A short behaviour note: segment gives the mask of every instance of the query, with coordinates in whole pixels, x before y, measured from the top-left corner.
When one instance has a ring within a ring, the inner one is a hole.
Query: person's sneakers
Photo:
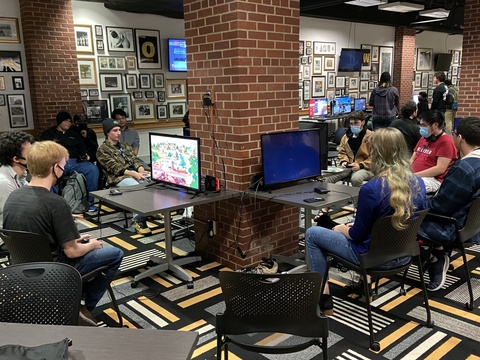
[[[333,314],[333,300],[332,296],[328,294],[324,294],[319,305],[321,313],[322,313],[326,316],[332,316]]]
[[[164,219],[164,215],[162,213],[158,213],[153,215],[152,214],[152,218],[156,220],[161,220],[163,221]]]
[[[430,281],[427,287],[427,291],[436,291],[440,290],[443,286],[445,282],[446,278],[446,274],[449,267],[449,257],[445,254],[437,256],[437,261],[431,264],[428,268],[429,275]]]
[[[262,260],[258,266],[256,267],[257,273],[269,274],[273,274],[277,273],[278,269],[278,263],[270,257],[271,258],[262,258]]]
[[[88,212],[96,212],[98,210],[97,206],[93,205],[92,205],[88,208]]]
[[[147,235],[151,233],[151,231],[148,227],[145,222],[142,222],[134,221],[134,227],[137,233],[141,235]]]
[[[87,308],[83,305],[81,305],[78,320],[78,325],[81,326],[95,326],[96,328],[97,323],[96,319],[91,315]]]

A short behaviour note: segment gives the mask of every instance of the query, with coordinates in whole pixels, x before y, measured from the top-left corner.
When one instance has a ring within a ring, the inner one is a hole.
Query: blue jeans
[[[107,278],[112,281],[118,269],[123,258],[123,250],[113,247],[99,249],[93,250],[81,257],[75,267],[82,276],[103,266],[108,266],[106,273]],[[83,291],[85,294],[85,306],[89,311],[93,310],[98,302],[106,291],[106,284],[103,276],[99,275],[89,282],[84,283]]]
[[[65,175],[70,175],[74,171],[75,171],[84,175],[86,179],[87,191],[89,193],[98,189],[98,183],[99,171],[97,166],[92,163],[88,161],[78,162],[76,158],[72,158],[67,161],[65,168]],[[94,198],[89,195],[87,200],[93,205]]]
[[[143,181],[138,181],[133,178],[129,177],[130,178],[126,178],[119,182],[116,186],[120,187],[127,186],[137,185],[145,182]],[[136,213],[133,213],[133,220],[134,220],[140,223],[145,224],[146,218],[145,216],[140,215]]]

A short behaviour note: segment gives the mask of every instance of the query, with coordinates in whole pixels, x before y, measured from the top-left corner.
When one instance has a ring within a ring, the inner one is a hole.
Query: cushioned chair
[[[346,268],[359,272],[363,280],[369,275],[373,278],[388,276],[403,272],[403,278],[405,279],[407,271],[412,262],[413,258],[405,265],[395,268],[387,270],[378,269],[381,265],[398,258],[407,256],[416,258],[419,263],[419,274],[427,315],[427,319],[426,323],[428,327],[433,327],[428,300],[427,292],[424,280],[422,267],[420,263],[420,251],[417,239],[417,233],[421,223],[429,210],[424,210],[416,213],[412,218],[407,221],[407,228],[400,230],[393,228],[390,216],[379,219],[375,222],[372,231],[370,248],[368,253],[360,255],[360,265],[354,264],[335,254],[328,253],[327,270],[324,275],[323,287],[328,278],[328,270],[333,259]],[[380,351],[380,346],[379,342],[375,340],[373,326],[370,300],[370,296],[365,296],[365,304],[367,312],[370,336],[370,348],[374,351]],[[366,295],[371,293],[371,284],[363,281],[364,287],[363,291]],[[406,294],[402,282],[400,294]]]
[[[246,350],[260,353],[283,354],[302,350],[312,345],[321,347],[324,359],[328,359],[327,353],[328,319],[319,314],[318,300],[320,296],[321,280],[320,274],[316,273],[284,274],[258,274],[222,271],[219,275],[220,282],[226,305],[225,313],[216,314],[217,352],[217,359],[221,359],[222,348],[225,350],[223,359],[228,360],[228,344],[232,343]],[[283,346],[269,346],[255,345],[248,333],[271,333],[273,332],[283,333],[305,337],[302,342]]]
[[[0,322],[64,325],[77,325],[82,293],[82,280],[80,274],[75,268],[63,263],[49,262],[45,263],[28,263],[9,266],[0,270]]]
[[[328,147],[328,157],[329,161],[331,161],[333,165],[337,165],[338,154],[338,150],[337,148],[340,144],[342,138],[345,134],[348,128],[344,127],[339,127],[333,135],[333,137],[330,142],[329,140]]]
[[[10,262],[12,265],[16,264],[38,262],[53,262],[53,258],[48,240],[45,236],[29,232],[19,231],[0,229],[0,236],[6,244],[11,256]],[[98,276],[103,276],[106,282],[107,289],[109,293],[113,306],[117,314],[119,322],[119,326],[123,326],[123,319],[111,286],[110,280],[106,277],[105,272],[108,268],[107,266],[103,266],[91,272],[82,276],[82,282],[87,283]]]

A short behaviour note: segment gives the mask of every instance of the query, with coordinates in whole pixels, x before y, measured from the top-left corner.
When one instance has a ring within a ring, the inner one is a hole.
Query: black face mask
[[[59,178],[56,174],[54,170],[55,166],[54,164],[53,171],[54,175],[56,178],[57,179],[54,185],[55,186],[56,186],[60,185],[63,179],[65,174],[65,170],[57,164],[57,167],[61,169],[62,170],[62,174]]]
[[[26,163],[25,164],[18,162],[14,162],[20,165],[25,168],[26,171],[28,171],[28,167]],[[19,156],[16,157],[19,159],[27,161],[26,160],[26,158]]]

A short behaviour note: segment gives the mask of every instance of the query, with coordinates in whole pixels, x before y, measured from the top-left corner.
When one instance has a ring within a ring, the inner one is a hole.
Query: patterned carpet
[[[455,253],[453,262],[454,270],[448,273],[447,281],[443,289],[430,295],[430,305],[435,326],[431,329],[424,326],[426,317],[415,267],[410,270],[406,286],[407,292],[406,297],[399,294],[400,276],[381,279],[378,296],[373,303],[373,312],[376,335],[381,345],[381,351],[376,353],[368,349],[369,343],[366,311],[359,297],[349,297],[346,290],[356,277],[353,273],[332,269],[331,288],[335,303],[335,312],[330,321],[329,359],[479,359],[480,321],[480,245],[467,249],[476,302],[473,312],[466,310],[463,304],[468,300],[461,259]],[[78,222],[80,230],[102,238],[106,246],[118,246],[126,253],[118,278],[114,283],[114,289],[126,323],[130,328],[167,329],[199,332],[199,342],[193,355],[193,359],[216,359],[215,314],[224,308],[218,277],[219,271],[229,270],[217,263],[208,262],[185,266],[194,279],[194,289],[187,289],[186,284],[170,273],[161,273],[141,281],[136,289],[130,286],[134,276],[143,270],[150,255],[154,254],[163,256],[164,238],[162,221],[155,220],[148,223],[152,230],[152,235],[144,237],[135,234],[132,228],[125,229],[122,212],[109,215],[114,210],[103,207],[102,225],[97,226],[96,218],[87,218]],[[255,355],[230,346],[230,359],[318,359],[323,358],[318,348],[311,347],[301,352],[287,355]],[[99,326],[114,326],[116,317],[108,298],[103,298],[94,315],[100,321]],[[194,251],[194,241],[182,237],[174,243],[174,254],[181,256]],[[259,337],[259,341],[271,345],[293,342],[294,338],[280,334],[274,334],[268,337]],[[179,230],[185,227],[181,215],[175,215],[173,226]]]

